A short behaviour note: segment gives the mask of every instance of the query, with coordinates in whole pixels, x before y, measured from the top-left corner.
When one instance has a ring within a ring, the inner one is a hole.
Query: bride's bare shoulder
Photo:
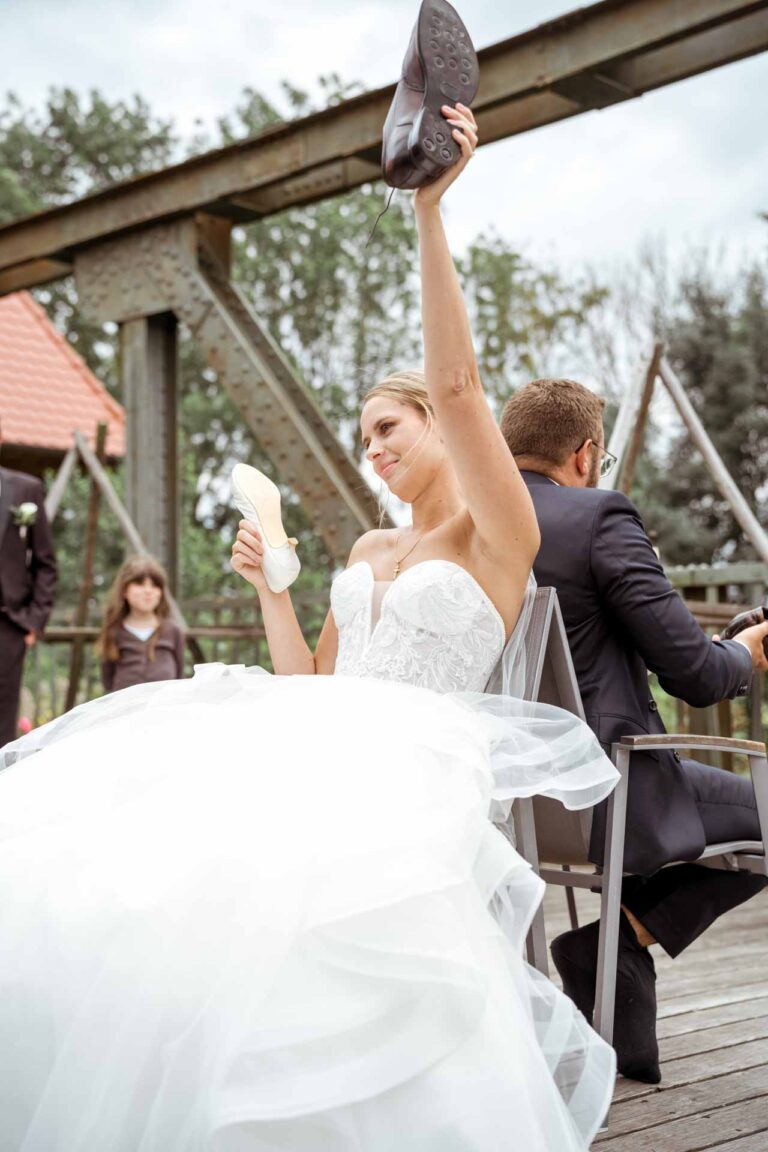
[[[397,533],[396,529],[375,529],[366,533],[357,540],[351,550],[347,566],[360,561],[367,561],[375,567],[375,562],[390,553]]]

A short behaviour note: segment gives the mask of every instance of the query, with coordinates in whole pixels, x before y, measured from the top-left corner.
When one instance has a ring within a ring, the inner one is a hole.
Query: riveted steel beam
[[[178,524],[179,514],[176,319],[171,311],[130,319],[120,325],[121,370],[126,417],[127,442],[125,463],[126,501],[129,514],[147,548],[166,568],[172,593],[178,593]]]
[[[133,394],[158,388],[157,373],[152,374],[146,337],[156,315],[171,312],[188,326],[241,413],[283,480],[296,493],[333,557],[343,563],[358,535],[375,525],[374,502],[366,484],[312,397],[274,341],[228,278],[226,264],[227,244],[219,221],[202,216],[119,237],[84,251],[74,261],[80,307],[91,321],[118,320],[126,339],[136,344],[133,372],[143,374],[143,383],[132,382]],[[174,489],[159,475],[159,454],[152,446],[152,437],[141,434],[141,412],[134,412],[136,461],[128,476],[128,504],[138,512],[147,505],[147,534],[151,518],[145,494],[162,487],[172,503]],[[155,535],[160,539],[163,525],[170,517],[158,514]],[[147,413],[156,411],[148,401]]]
[[[75,254],[85,246],[112,235],[202,211],[242,222],[349,190],[377,175],[382,126],[394,87],[390,86],[360,96],[303,119],[280,125],[254,137],[103,191],[80,200],[0,228],[0,294],[67,274]],[[604,108],[684,78],[768,49],[768,1],[722,0],[603,0],[480,51],[481,87],[474,105],[484,144],[587,111]]]

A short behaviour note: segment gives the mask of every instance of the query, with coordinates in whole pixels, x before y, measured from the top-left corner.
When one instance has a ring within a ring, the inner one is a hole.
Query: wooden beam
[[[0,228],[0,294],[46,282],[68,271],[75,251],[109,236],[200,211],[244,221],[347,191],[373,178],[378,170],[382,127],[395,86],[390,85],[245,140]],[[673,4],[666,0],[603,0],[480,51],[481,87],[474,105],[484,144],[594,109],[604,108],[676,81],[768,49],[768,0],[691,0]]]
[[[666,568],[666,573],[672,584],[678,588],[699,587],[706,587],[713,584],[718,586],[756,584],[765,590],[768,573],[764,564],[757,561],[747,561],[715,567],[704,565],[673,566]]]
[[[609,452],[617,458],[619,464],[607,476],[600,479],[599,488],[612,491],[616,488],[623,465],[623,458],[631,433],[636,412],[640,404],[645,378],[638,375],[633,377],[623,394],[607,447]]]
[[[140,554],[150,554],[108,477],[106,471],[89,445],[86,438],[80,431],[75,431],[75,445],[82,460],[99,487],[106,502],[117,519],[118,523],[132,550]]]
[[[621,469],[620,491],[626,495],[630,493],[633,483],[636,464],[642,445],[647,421],[648,413],[661,358],[663,354],[663,347],[662,343],[656,343],[651,361],[648,367],[626,458]]]
[[[47,517],[50,523],[54,521],[64,493],[70,481],[77,459],[77,450],[73,447],[68,450],[63,459],[45,500],[45,509]]]
[[[90,487],[85,536],[83,546],[83,565],[77,602],[72,623],[74,627],[81,628],[87,624],[88,607],[93,584],[93,573],[98,526],[98,520],[101,497],[101,491],[92,474]],[[64,708],[65,712],[71,711],[75,704],[81,675],[83,658],[83,639],[77,638],[71,648],[68,684]],[[108,426],[106,423],[98,423],[95,441],[95,458],[103,465]]]
[[[75,431],[75,445],[85,465],[101,491],[102,495],[116,517],[121,530],[133,551],[146,556],[150,554],[142,538],[110,481],[105,469],[81,432]],[[174,596],[169,591],[167,597],[173,618],[187,634],[188,630],[184,616]],[[203,654],[193,637],[187,636],[187,641],[197,660],[204,661]]]
[[[14,267],[3,268],[0,274],[0,295],[14,292],[61,279],[71,274],[73,269],[72,264],[64,259],[43,259],[31,259]]]
[[[732,512],[763,561],[768,564],[768,535],[753,513],[746,500],[728,471],[693,407],[682,384],[674,372],[665,355],[660,358],[658,373],[680,414],[694,443],[701,453],[708,469],[721,493],[731,507]]]
[[[121,374],[127,419],[126,478],[126,502],[131,519],[151,552],[165,567],[171,592],[177,594],[179,499],[178,468],[177,363],[177,322],[174,313],[165,312],[126,321],[120,327]]]

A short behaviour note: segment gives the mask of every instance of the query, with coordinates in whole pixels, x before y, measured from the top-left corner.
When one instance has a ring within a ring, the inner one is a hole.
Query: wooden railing
[[[56,608],[43,637],[26,656],[20,715],[23,724],[39,725],[64,711],[70,672],[70,649],[76,640],[84,641],[80,674],[74,700],[79,704],[102,694],[100,664],[95,645],[98,632],[98,605],[90,604],[87,625],[75,627],[66,622],[72,611]],[[242,597],[209,597],[186,600],[180,606],[188,624],[185,672],[190,676],[195,663],[217,661],[271,667],[257,597],[253,595]],[[327,596],[304,592],[294,596],[294,604],[305,634],[311,642],[318,636],[327,607]]]
[[[719,567],[697,566],[667,568],[667,575],[703,628],[710,634],[715,634],[738,612],[768,601],[768,568],[759,562],[728,565]],[[653,688],[667,726],[676,731],[713,736],[734,736],[763,741],[768,723],[768,700],[765,674],[756,674],[748,697],[724,702],[706,709],[691,708],[679,700],[669,698],[657,685]],[[711,763],[727,767],[733,766],[716,753],[708,756]],[[707,754],[701,753],[699,759],[708,760]]]
[[[86,641],[76,699],[78,704],[102,693],[100,670],[95,650],[97,606],[93,605],[87,626],[78,629],[67,625],[62,611],[56,613],[42,641],[27,655],[21,716],[36,726],[63,711],[70,667],[69,650],[73,640],[80,636]],[[185,601],[181,606],[188,623],[187,674],[199,659],[271,667],[256,596],[241,597],[208,597]],[[667,569],[669,577],[703,628],[712,635],[737,612],[768,600],[768,573],[761,563],[745,563],[715,568],[704,566]],[[695,709],[668,697],[655,683],[653,689],[667,727],[678,731],[764,740],[768,714],[765,676],[755,676],[751,694],[745,699],[727,701],[708,709]],[[308,591],[293,598],[304,633],[311,641],[318,635],[327,607],[327,594]]]

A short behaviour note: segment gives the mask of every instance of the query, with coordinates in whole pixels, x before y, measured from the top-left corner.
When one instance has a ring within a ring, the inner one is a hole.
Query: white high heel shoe
[[[263,547],[262,567],[267,585],[272,592],[277,593],[284,591],[294,582],[300,571],[301,565],[295,550],[297,539],[287,537],[282,523],[280,507],[281,499],[279,489],[266,475],[250,465],[238,463],[234,468],[231,476],[234,502],[244,518],[254,522],[261,536]]]

